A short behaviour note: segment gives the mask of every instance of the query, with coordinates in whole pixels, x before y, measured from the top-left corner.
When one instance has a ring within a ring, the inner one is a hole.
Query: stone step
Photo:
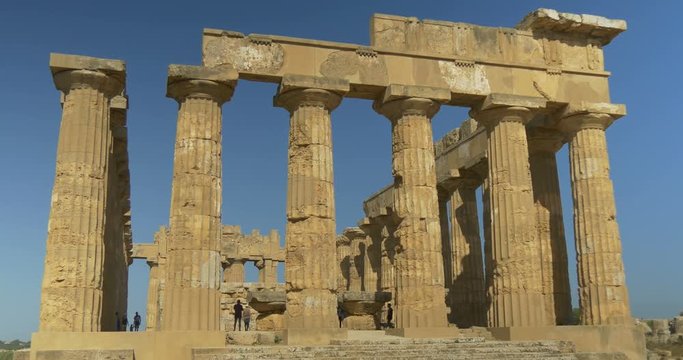
[[[498,342],[459,342],[455,339],[411,339],[399,338],[385,341],[354,340],[362,344],[348,344],[317,346],[230,346],[226,348],[202,349],[194,349],[193,354],[193,360],[229,360],[252,359],[408,359],[471,359],[475,360],[540,359],[577,360],[574,354],[569,353],[573,348],[570,343],[558,341]]]

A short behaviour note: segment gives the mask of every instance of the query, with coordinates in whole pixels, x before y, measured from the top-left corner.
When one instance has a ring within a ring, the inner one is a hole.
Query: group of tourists
[[[141,323],[141,316],[136,312],[133,318],[133,322],[129,324],[128,316],[124,313],[122,317],[120,317],[118,312],[115,313],[116,321],[116,331],[126,331],[128,330],[132,332],[135,331],[139,331]]]
[[[233,331],[237,331],[237,327],[241,332],[242,328],[242,320],[244,323],[245,331],[249,331],[249,329],[251,318],[251,311],[249,305],[243,306],[238,298],[237,303],[233,306],[234,314],[234,318]]]

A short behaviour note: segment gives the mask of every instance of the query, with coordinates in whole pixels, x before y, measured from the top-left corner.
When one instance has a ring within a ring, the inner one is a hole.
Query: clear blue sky
[[[0,339],[28,339],[38,324],[39,295],[60,114],[59,97],[47,66],[50,51],[122,59],[128,63],[129,135],[134,241],[150,242],[158,226],[168,222],[177,103],[164,97],[168,64],[199,64],[201,60],[201,33],[204,26],[250,33],[272,34],[365,44],[369,44],[368,25],[371,14],[376,12],[494,26],[514,26],[526,13],[540,7],[626,19],[630,28],[605,49],[606,67],[611,73],[612,102],[628,104],[629,115],[616,123],[607,133],[632,310],[636,317],[669,317],[683,309],[683,241],[680,230],[680,207],[683,202],[681,147],[681,100],[683,44],[679,22],[683,2],[673,1],[451,1],[251,1],[153,2],[121,0],[113,2],[4,0],[0,6],[0,257]],[[284,110],[271,107],[276,85],[241,81],[232,101],[224,106],[224,188],[223,223],[241,225],[244,231],[284,228],[288,115]],[[338,230],[354,225],[362,215],[361,200],[390,182],[390,123],[372,111],[370,102],[346,99],[333,115],[334,153]],[[566,148],[558,153],[572,276],[575,280],[567,153]],[[148,266],[136,262],[131,269],[129,311],[144,311]],[[466,114],[464,109],[444,108],[434,120],[435,137],[459,125]]]

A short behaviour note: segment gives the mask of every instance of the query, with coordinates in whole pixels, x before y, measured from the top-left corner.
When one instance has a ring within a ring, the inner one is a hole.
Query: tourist
[[[392,323],[393,317],[393,309],[390,303],[388,303],[387,306],[388,307],[387,312],[387,321],[386,325],[388,328],[392,328],[394,327]]]
[[[122,327],[121,331],[126,331],[128,327],[129,322],[128,321],[127,316],[128,315],[124,314],[121,323]]]
[[[134,318],[134,331],[139,331],[139,328],[141,324],[141,316],[136,311]]]
[[[341,306],[339,304],[337,310],[337,314],[339,321],[339,326],[341,329],[343,321],[343,320],[345,317],[345,313]]]
[[[241,321],[242,321],[243,307],[239,298],[233,308],[234,310],[234,320],[233,331],[235,331],[237,327],[238,323],[239,325],[239,331],[241,331],[242,324]]]
[[[250,307],[247,304],[244,309],[243,315],[243,319],[245,327],[245,331],[247,331],[249,330],[251,315]]]

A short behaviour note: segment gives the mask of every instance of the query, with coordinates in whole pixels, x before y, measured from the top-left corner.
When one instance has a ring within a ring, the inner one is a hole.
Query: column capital
[[[437,179],[438,184],[439,196],[446,196],[450,197],[453,192],[462,187],[475,189],[481,185],[484,179],[480,175],[473,171],[467,170],[451,169],[445,177]]]
[[[470,116],[488,128],[495,126],[500,122],[518,122],[525,124],[533,120],[534,112],[546,107],[546,100],[543,98],[494,93],[487,96],[481,104],[473,108],[470,112]]]
[[[323,107],[330,111],[334,110],[341,102],[343,95],[347,93],[350,89],[349,80],[298,75],[284,74],[276,95],[273,100],[274,106],[286,108],[290,113],[302,106],[316,106]]]
[[[533,154],[542,152],[551,153],[557,152],[562,146],[564,142],[564,135],[562,132],[550,129],[540,128],[527,128],[527,136],[529,147],[529,152]]]
[[[108,97],[112,97],[121,93],[125,87],[125,62],[118,60],[97,58],[85,56],[51,53],[50,56],[50,68],[56,88],[67,95],[70,90],[82,88],[93,89],[101,91]]]
[[[559,115],[560,119],[558,123],[558,128],[564,133],[570,136],[578,131],[583,129],[594,128],[604,130],[612,124],[613,122],[626,114],[626,110],[625,105],[621,104],[599,103],[592,103],[583,102],[568,104]]]
[[[408,86],[397,84],[390,84],[386,89],[381,99],[377,99],[373,104],[374,110],[383,115],[393,122],[405,115],[420,115],[425,116],[431,119],[438,111],[441,103],[445,103],[450,101],[451,95],[448,89],[432,87],[412,86]]]
[[[215,101],[220,105],[230,100],[234,92],[238,76],[237,71],[229,67],[216,67],[212,68],[200,66],[180,65],[169,65],[167,83],[167,97],[173,98],[179,102],[183,101],[187,98],[207,98]]]

